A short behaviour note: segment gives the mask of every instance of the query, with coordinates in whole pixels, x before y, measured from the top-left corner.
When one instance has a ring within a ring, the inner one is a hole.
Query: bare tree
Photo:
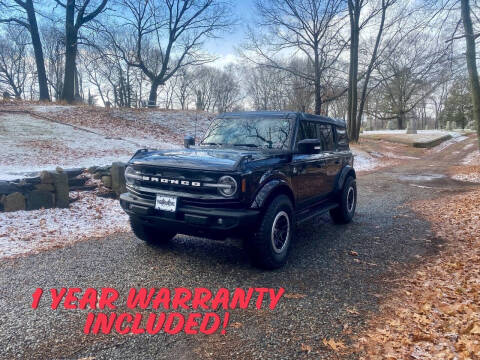
[[[101,13],[105,8],[108,0],[101,0],[101,2],[95,6],[90,3],[90,0],[81,0],[77,2],[76,0],[66,0],[65,3],[60,0],[55,0],[57,4],[65,9],[65,63],[64,78],[61,98],[70,103],[74,101],[75,89],[76,63],[76,59],[78,50],[79,36],[80,29],[86,24],[91,21]]]
[[[177,85],[174,90],[176,98],[180,105],[182,110],[188,109],[189,101],[190,103],[193,93],[193,87],[192,80],[193,82],[193,77],[188,68],[183,67],[178,71],[176,75],[177,81]]]
[[[406,127],[406,116],[426,98],[430,96],[438,86],[448,80],[451,74],[450,69],[451,60],[450,55],[446,48],[436,43],[429,34],[415,33],[405,38],[401,45],[393,47],[377,70],[379,86],[382,91],[384,102],[382,120],[396,120],[398,130]]]
[[[42,101],[50,101],[48,89],[42,45],[39,32],[33,0],[0,0],[0,11],[5,15],[0,17],[0,23],[5,23],[16,24],[24,27],[29,31],[34,52],[37,71],[37,77],[39,88],[39,99]],[[12,15],[9,18],[8,14]]]
[[[6,88],[11,90],[17,99],[21,99],[24,90],[27,77],[30,71],[27,68],[27,36],[23,29],[19,29],[9,28],[9,35],[0,37],[0,84],[6,85]]]
[[[473,116],[477,124],[477,130],[479,147],[480,149],[480,85],[476,61],[476,54],[475,39],[478,35],[474,34],[471,17],[471,10],[469,0],[461,0],[461,8],[462,20],[465,33],[466,49],[466,59],[470,82],[473,107]]]
[[[289,73],[279,69],[261,66],[255,65],[257,66],[246,66],[243,70],[244,85],[247,96],[250,100],[254,109],[259,110],[281,110],[286,108],[287,100],[287,80]]]
[[[259,17],[255,29],[249,29],[249,43],[244,47],[248,51],[253,52],[252,56],[245,54],[250,60],[261,65],[285,70],[308,81],[314,88],[315,113],[320,114],[322,110],[322,76],[327,69],[331,69],[340,64],[339,57],[349,42],[342,38],[342,26],[345,21],[343,0],[273,0],[263,1],[257,0],[256,6]],[[292,57],[292,54],[306,57],[313,67],[313,73],[306,73],[284,66],[278,57]]]
[[[213,60],[210,56],[203,54],[200,50],[201,43],[208,37],[214,36],[217,32],[230,26],[229,8],[227,3],[219,0],[145,0],[141,1],[131,0],[122,0],[123,8],[122,13],[119,17],[122,27],[132,34],[128,42],[122,42],[113,35],[112,40],[122,53],[123,58],[130,66],[139,68],[147,76],[151,83],[149,98],[149,107],[156,104],[158,87],[165,84],[180,68],[207,63]]]
[[[368,87],[371,75],[377,60],[378,53],[385,26],[386,14],[388,8],[395,4],[396,0],[381,0],[378,8],[373,7],[369,14],[362,18],[362,12],[364,8],[371,4],[365,0],[348,0],[348,7],[350,23],[350,57],[349,72],[348,93],[347,97],[348,101],[348,111],[347,113],[349,138],[356,142],[359,138],[361,124],[367,96]],[[360,39],[360,33],[380,12],[380,19],[375,41],[368,65],[363,75],[359,76],[359,61]],[[363,84],[360,96],[360,103],[358,103],[358,84],[361,76],[363,79]]]
[[[61,30],[52,25],[42,27],[41,31],[43,48],[44,48],[45,59],[45,63],[47,71],[47,80],[50,90],[49,92],[56,101],[60,99],[63,86],[64,68],[64,36]]]
[[[240,103],[242,97],[241,94],[241,89],[238,77],[238,70],[231,64],[222,70],[217,73],[215,91],[214,98],[215,96],[215,105],[219,113],[231,111]]]

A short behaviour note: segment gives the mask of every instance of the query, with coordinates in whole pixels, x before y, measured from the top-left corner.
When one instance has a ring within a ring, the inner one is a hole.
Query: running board
[[[332,209],[339,207],[338,203],[331,202],[327,202],[305,210],[300,211],[296,216],[296,223],[299,224],[311,219],[317,216],[323,215],[324,214]]]

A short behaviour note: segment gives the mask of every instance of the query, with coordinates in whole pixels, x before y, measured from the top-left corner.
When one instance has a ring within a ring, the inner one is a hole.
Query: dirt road
[[[323,339],[341,340],[348,346],[348,333],[360,331],[367,317],[377,311],[379,299],[395,284],[396,278],[415,267],[424,257],[437,256],[439,242],[430,233],[429,224],[414,214],[405,204],[413,200],[437,197],[450,192],[466,191],[479,185],[452,180],[446,175],[449,167],[458,164],[467,153],[466,146],[476,140],[470,138],[450,146],[442,152],[427,151],[419,160],[410,160],[398,166],[358,176],[359,204],[354,222],[345,226],[334,225],[326,215],[301,226],[286,267],[274,272],[265,272],[252,268],[241,245],[234,241],[218,242],[179,236],[163,248],[148,246],[129,233],[116,235],[100,240],[80,242],[70,247],[12,260],[5,260],[0,263],[0,330],[1,358],[43,359],[48,358],[74,359],[91,357],[97,359],[196,359],[201,358],[224,359],[241,359],[336,358],[336,354],[322,343]],[[31,310],[31,294],[38,287],[45,289],[65,287],[113,287],[126,295],[130,287],[206,287],[211,289],[244,287],[284,287],[286,293],[275,310],[240,309],[232,312],[226,334],[204,335],[86,335],[82,333],[86,312],[78,310],[51,310],[47,301],[41,301],[38,310]]]

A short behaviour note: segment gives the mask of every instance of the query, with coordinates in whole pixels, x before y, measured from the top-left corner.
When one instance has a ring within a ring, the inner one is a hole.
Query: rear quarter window
[[[345,128],[336,127],[337,144],[340,151],[341,150],[348,149],[349,145],[347,132]]]
[[[334,151],[335,149],[335,143],[334,138],[333,129],[332,125],[328,124],[317,124],[317,131],[318,137],[321,141],[322,147],[322,151]]]

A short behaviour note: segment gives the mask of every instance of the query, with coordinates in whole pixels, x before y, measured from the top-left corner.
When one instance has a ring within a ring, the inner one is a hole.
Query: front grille
[[[216,184],[222,175],[203,173],[196,171],[186,169],[178,170],[166,170],[159,167],[144,165],[133,165],[133,169],[137,171],[137,175],[149,177],[149,180],[139,179],[135,179],[133,184],[127,185],[127,190],[134,195],[140,198],[151,201],[155,201],[156,193],[160,193],[168,195],[177,196],[178,200],[178,206],[217,207],[240,208],[242,205],[238,199],[226,198],[219,194],[217,188],[205,186],[205,184]],[[179,184],[174,184],[162,182],[161,179],[170,180],[178,180]],[[187,181],[190,185],[182,185],[182,181]],[[197,182],[201,186],[194,186],[190,184]],[[152,176],[158,180],[152,181]]]
[[[177,170],[169,170],[158,167],[147,165],[133,165],[134,170],[138,172],[137,174],[149,178],[147,179],[139,179],[135,180],[134,185],[149,188],[170,192],[185,192],[191,194],[201,194],[218,195],[217,189],[212,187],[204,186],[204,184],[217,184],[220,175],[211,175],[187,169]],[[182,184],[182,182],[186,182],[188,184]]]

